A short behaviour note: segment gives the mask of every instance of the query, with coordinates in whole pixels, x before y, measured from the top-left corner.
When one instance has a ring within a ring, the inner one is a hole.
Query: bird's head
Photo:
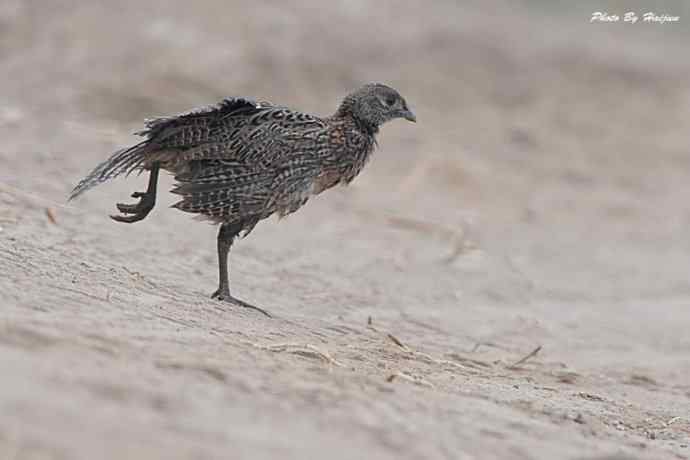
[[[339,115],[349,114],[366,125],[372,127],[375,131],[381,125],[386,122],[398,118],[402,118],[416,123],[416,116],[409,108],[406,101],[395,89],[379,83],[371,83],[365,85],[347,96],[342,103],[338,111]]]

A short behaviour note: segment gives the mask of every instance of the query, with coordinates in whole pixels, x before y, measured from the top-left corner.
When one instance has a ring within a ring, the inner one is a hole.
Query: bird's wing
[[[172,192],[183,196],[183,200],[175,205],[182,210],[207,214],[231,220],[236,216],[259,216],[292,206],[288,198],[306,197],[311,183],[319,171],[317,151],[328,131],[328,124],[321,119],[280,107],[272,107],[239,120],[228,117],[213,127],[209,141],[180,152],[188,159],[186,168],[175,177],[177,184]],[[209,145],[217,146],[215,151],[209,150]],[[189,158],[190,149],[195,155]]]
[[[177,115],[153,118],[145,120],[145,129],[135,134],[162,141],[167,139],[176,138],[184,144],[194,139],[193,131],[208,131],[208,127],[220,118],[231,117],[250,116],[273,106],[267,102],[257,102],[249,98],[238,97],[234,98],[227,98],[216,104],[194,109]],[[186,131],[189,136],[178,139],[178,135]]]
[[[326,129],[326,123],[319,118],[262,102],[258,103],[250,99],[241,98],[225,99],[219,104],[171,117],[158,118],[147,121],[145,130],[137,134],[148,136],[151,146],[151,160],[159,159],[163,161],[228,160],[237,163],[256,165],[271,163],[273,158],[289,152],[295,143],[308,142],[310,131],[322,131]]]

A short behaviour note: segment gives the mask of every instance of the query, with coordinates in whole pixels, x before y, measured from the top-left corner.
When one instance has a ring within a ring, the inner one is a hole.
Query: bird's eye
[[[393,106],[394,105],[396,101],[395,97],[391,96],[390,96],[384,99],[384,101],[385,105],[389,107]]]

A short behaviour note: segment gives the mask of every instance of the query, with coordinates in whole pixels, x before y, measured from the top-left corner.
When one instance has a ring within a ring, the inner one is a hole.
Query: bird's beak
[[[409,121],[417,123],[416,122],[417,120],[415,115],[411,110],[407,109],[408,110],[404,110],[402,114],[403,118],[404,118]]]

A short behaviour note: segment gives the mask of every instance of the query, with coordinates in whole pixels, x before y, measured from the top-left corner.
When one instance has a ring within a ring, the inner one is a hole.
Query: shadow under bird
[[[174,116],[150,119],[145,122],[146,129],[137,133],[145,138],[142,142],[116,152],[78,183],[70,195],[70,200],[99,184],[132,171],[149,171],[147,191],[133,193],[131,197],[140,199],[136,204],[116,204],[121,214],[111,216],[116,222],[133,223],[144,219],[155,206],[159,171],[163,169],[173,174],[176,183],[171,192],[183,198],[172,206],[220,224],[217,240],[219,284],[212,297],[270,315],[264,310],[236,298],[230,294],[227,259],[230,248],[236,237],[248,235],[258,222],[276,213],[281,217],[294,212],[306,203],[310,197],[336,185],[350,183],[363,168],[376,146],[376,136],[381,125],[390,120],[401,118],[415,122],[416,118],[403,97],[394,89],[382,84],[367,84],[347,96],[332,117],[318,117],[271,104],[241,97],[225,99],[218,104]]]

